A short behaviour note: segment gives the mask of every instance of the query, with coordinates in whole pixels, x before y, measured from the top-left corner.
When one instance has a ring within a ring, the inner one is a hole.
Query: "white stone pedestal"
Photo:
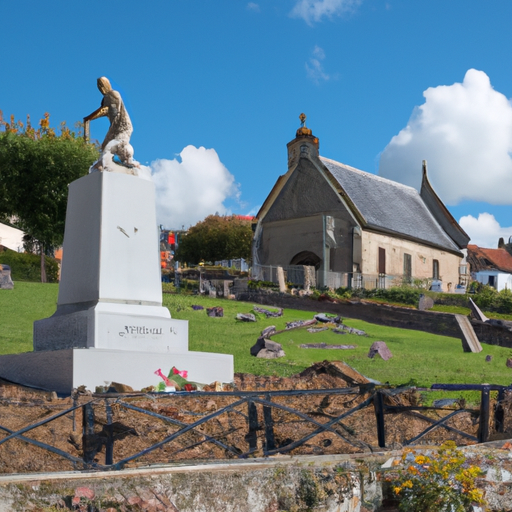
[[[166,375],[173,366],[189,372],[190,380],[207,383],[215,381],[229,382],[233,380],[233,359],[231,355],[188,352],[188,322],[172,319],[167,308],[162,306],[158,231],[156,219],[154,182],[141,177],[109,172],[94,172],[70,184],[66,221],[60,286],[56,313],[52,317],[34,322],[34,352],[0,357],[0,376],[12,381],[67,393],[73,388],[83,384],[91,389],[112,381],[121,382],[137,389],[159,382],[153,372],[160,368]]]

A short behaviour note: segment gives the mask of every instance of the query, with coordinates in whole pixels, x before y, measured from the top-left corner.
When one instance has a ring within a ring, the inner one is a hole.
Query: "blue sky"
[[[258,209],[278,177],[287,171],[286,143],[295,137],[301,111],[307,114],[307,125],[320,140],[320,154],[360,169],[413,185],[419,185],[422,159],[427,159],[432,185],[477,244],[494,248],[498,236],[511,237],[512,169],[512,67],[511,0],[487,2],[472,0],[258,0],[183,0],[48,2],[0,0],[3,40],[0,49],[0,108],[6,117],[12,114],[23,120],[28,113],[34,122],[50,111],[53,126],[65,120],[70,126],[97,108],[102,100],[95,81],[104,74],[123,96],[134,125],[132,140],[137,161],[152,167],[157,186],[159,222],[172,229],[187,226],[214,212],[250,213]],[[91,123],[91,136],[101,141],[108,127],[107,119]]]

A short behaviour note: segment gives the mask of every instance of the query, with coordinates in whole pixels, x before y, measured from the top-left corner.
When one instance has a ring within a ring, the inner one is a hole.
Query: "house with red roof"
[[[499,291],[506,289],[512,290],[512,256],[506,249],[502,248],[493,249],[489,248],[483,248],[470,244],[467,247],[467,261],[470,266],[470,270],[472,279],[486,285],[492,286]]]

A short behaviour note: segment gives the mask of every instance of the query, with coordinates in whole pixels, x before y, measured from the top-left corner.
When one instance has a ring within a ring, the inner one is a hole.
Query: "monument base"
[[[166,307],[131,304],[124,304],[109,302],[99,302],[88,309],[74,310],[72,306],[60,306],[52,317],[40,320],[34,322],[34,352],[81,348],[94,348],[149,352],[188,352],[188,321],[172,319]]]
[[[135,391],[152,385],[156,386],[161,380],[154,372],[160,368],[166,376],[174,365],[179,370],[188,370],[188,380],[208,384],[215,381],[232,382],[234,374],[233,355],[199,352],[147,353],[132,351],[89,348],[90,349],[70,349],[6,355],[0,356],[0,374],[2,378],[18,383],[68,395],[75,388],[84,385],[93,392],[97,386],[104,386],[114,382],[130,385]]]

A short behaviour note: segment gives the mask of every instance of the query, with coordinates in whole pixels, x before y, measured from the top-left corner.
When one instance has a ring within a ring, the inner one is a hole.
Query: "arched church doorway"
[[[301,265],[314,266],[317,271],[320,267],[322,262],[321,258],[314,253],[310,251],[302,251],[295,255],[290,261],[290,265]]]

